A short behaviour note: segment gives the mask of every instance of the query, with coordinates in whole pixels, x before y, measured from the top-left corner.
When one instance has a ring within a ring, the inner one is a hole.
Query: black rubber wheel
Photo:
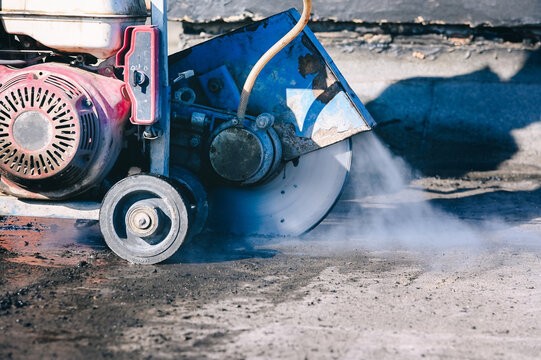
[[[189,226],[189,217],[184,198],[174,185],[168,179],[153,175],[134,175],[121,180],[110,189],[103,199],[100,211],[100,229],[109,248],[121,258],[136,264],[155,264],[163,261],[174,255],[186,238]]]
[[[189,200],[190,214],[190,228],[188,236],[190,240],[196,235],[204,230],[208,216],[208,203],[207,194],[204,187],[196,176],[187,169],[177,166],[172,166],[170,170],[170,178],[176,181],[179,188],[183,190],[184,199]]]

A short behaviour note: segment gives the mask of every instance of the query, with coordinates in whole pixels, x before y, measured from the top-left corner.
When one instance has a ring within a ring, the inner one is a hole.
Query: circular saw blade
[[[349,139],[307,154],[299,158],[298,162],[288,162],[282,171],[272,180],[264,184],[244,188],[224,187],[217,187],[209,191],[209,200],[210,212],[209,227],[215,231],[243,235],[284,236],[294,236],[302,234],[312,229],[324,218],[338,199],[345,184],[351,165],[352,152],[351,147],[351,142]]]

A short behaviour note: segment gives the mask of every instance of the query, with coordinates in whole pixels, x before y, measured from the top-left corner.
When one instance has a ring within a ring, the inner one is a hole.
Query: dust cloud
[[[353,199],[348,200],[347,225],[340,229],[346,239],[361,240],[367,247],[384,248],[439,248],[453,245],[478,244],[482,240],[471,226],[455,216],[436,208],[428,202],[423,191],[411,188],[409,184],[416,175],[404,160],[395,156],[391,152],[377,137],[374,133],[365,133],[355,139],[353,152],[354,156],[349,186]]]
[[[426,189],[410,185],[413,180],[421,178],[403,159],[394,155],[373,132],[362,133],[353,139],[353,162],[348,185],[340,201],[327,220],[307,237],[314,241],[314,247],[320,254],[324,249],[334,251],[339,250],[398,251],[402,250],[420,252],[437,256],[449,254],[455,249],[460,249],[460,256],[474,256],[483,250],[497,248],[540,244],[538,235],[515,227],[498,218],[473,220],[461,215],[459,211],[451,213],[435,205],[427,197]]]

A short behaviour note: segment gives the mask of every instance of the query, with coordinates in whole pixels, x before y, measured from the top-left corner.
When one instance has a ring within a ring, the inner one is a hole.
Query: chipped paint
[[[309,152],[343,140],[357,133],[370,130],[375,123],[369,113],[343,77],[330,57],[310,30],[306,28],[303,33],[275,57],[261,74],[254,87],[247,114],[255,116],[264,112],[272,113],[276,119],[275,126],[284,125],[281,133],[288,137],[280,139],[286,150],[284,159],[288,160]],[[206,74],[221,66],[228,70],[232,79],[238,84],[242,84],[247,76],[250,69],[265,51],[294,26],[300,15],[295,11],[288,11],[213,39],[170,57],[170,73],[178,73],[184,69],[194,69],[196,74]],[[221,109],[228,108],[223,100],[200,96],[201,101],[209,101],[200,105]],[[334,130],[333,136],[328,134]]]

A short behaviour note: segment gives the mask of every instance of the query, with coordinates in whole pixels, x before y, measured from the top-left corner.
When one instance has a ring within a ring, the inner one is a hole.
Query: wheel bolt
[[[144,213],[137,213],[134,218],[134,222],[137,228],[144,230],[148,229],[151,225],[152,221],[151,217],[148,214]]]

